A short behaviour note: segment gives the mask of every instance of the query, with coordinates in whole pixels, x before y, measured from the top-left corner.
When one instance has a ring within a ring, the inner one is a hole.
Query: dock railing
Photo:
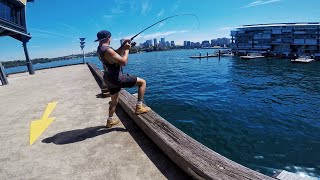
[[[220,179],[218,180],[227,179],[255,179],[259,179],[263,180],[274,179],[274,178],[267,176],[243,166],[217,153],[203,145],[180,130],[164,119],[154,111],[140,115],[135,115],[135,106],[138,99],[125,90],[121,90],[119,96],[119,103],[125,111],[154,143],[161,149],[163,153],[167,156],[183,170],[193,178],[196,179]],[[103,83],[103,73],[92,64],[88,64],[89,67],[93,74],[97,78]]]

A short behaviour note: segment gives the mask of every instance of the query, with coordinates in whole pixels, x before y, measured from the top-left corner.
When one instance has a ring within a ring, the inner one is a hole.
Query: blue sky
[[[106,29],[112,32],[112,45],[116,48],[119,44],[119,40],[122,38],[130,37],[150,25],[166,17],[177,14],[186,13],[196,14],[199,18],[200,24],[199,30],[197,19],[191,16],[181,16],[164,22],[148,30],[136,39],[135,41],[139,43],[149,39],[157,38],[159,40],[162,36],[168,40],[174,40],[177,44],[181,44],[185,40],[197,41],[208,40],[220,37],[229,37],[230,30],[238,26],[246,24],[288,22],[320,22],[320,15],[319,10],[320,4],[319,0],[217,0],[203,0],[199,1],[191,0],[136,0],[132,1],[128,0],[80,0],[76,1],[66,0],[35,0],[35,3],[27,3],[27,27],[32,36],[32,38],[28,44],[30,59],[41,57],[54,57],[80,53],[79,41],[78,37],[86,37],[86,43],[85,52],[96,50],[97,43],[92,42],[96,39],[96,34],[99,30]],[[0,37],[0,61],[25,59],[21,43],[9,37]]]

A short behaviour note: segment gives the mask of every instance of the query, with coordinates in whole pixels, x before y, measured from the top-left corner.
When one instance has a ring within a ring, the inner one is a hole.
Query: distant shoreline
[[[33,64],[42,64],[57,61],[71,60],[75,59],[79,59],[83,57],[83,55],[81,54],[77,54],[75,55],[71,55],[58,57],[52,58],[36,58],[31,60]],[[184,49],[180,48],[170,49],[161,49],[155,50],[151,49],[147,50],[148,49],[143,49],[139,51],[134,52],[130,52],[130,54],[143,53],[153,52],[162,51],[166,51],[185,50],[204,49],[208,50],[211,49],[226,49],[228,48],[219,47],[221,48],[216,47],[214,48],[202,48]],[[13,60],[11,61],[3,61],[2,64],[5,68],[10,68],[22,66],[25,66],[26,62],[25,60]],[[97,56],[96,52],[85,53],[85,57],[97,57]]]

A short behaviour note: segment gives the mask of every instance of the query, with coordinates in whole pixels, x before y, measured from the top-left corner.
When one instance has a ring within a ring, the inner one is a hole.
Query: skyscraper
[[[158,39],[154,38],[154,45],[156,48],[157,44],[157,40]]]

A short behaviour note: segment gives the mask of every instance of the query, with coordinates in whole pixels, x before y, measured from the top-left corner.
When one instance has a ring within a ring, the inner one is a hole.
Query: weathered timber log
[[[135,105],[137,101],[136,97],[124,90],[121,90],[119,98],[119,103],[126,112],[147,135],[165,154],[181,168],[190,175],[196,179],[249,179],[274,179],[272,178],[252,170],[226,158],[203,145],[175,127],[153,111],[138,116],[134,114]]]
[[[165,154],[183,170],[195,179],[206,179],[229,180],[256,179],[263,180],[274,179],[274,178],[267,176],[243,166],[217,153],[203,145],[175,127],[153,111],[137,116],[134,112],[137,98],[132,95],[125,90],[121,90],[119,96],[119,103],[126,112],[145,133]],[[96,74],[102,78],[103,74],[96,72]]]
[[[93,64],[89,63],[87,63],[88,66],[90,70],[94,76],[101,90],[102,95],[106,97],[106,96],[110,96],[109,91],[103,79],[103,72],[97,67]]]

